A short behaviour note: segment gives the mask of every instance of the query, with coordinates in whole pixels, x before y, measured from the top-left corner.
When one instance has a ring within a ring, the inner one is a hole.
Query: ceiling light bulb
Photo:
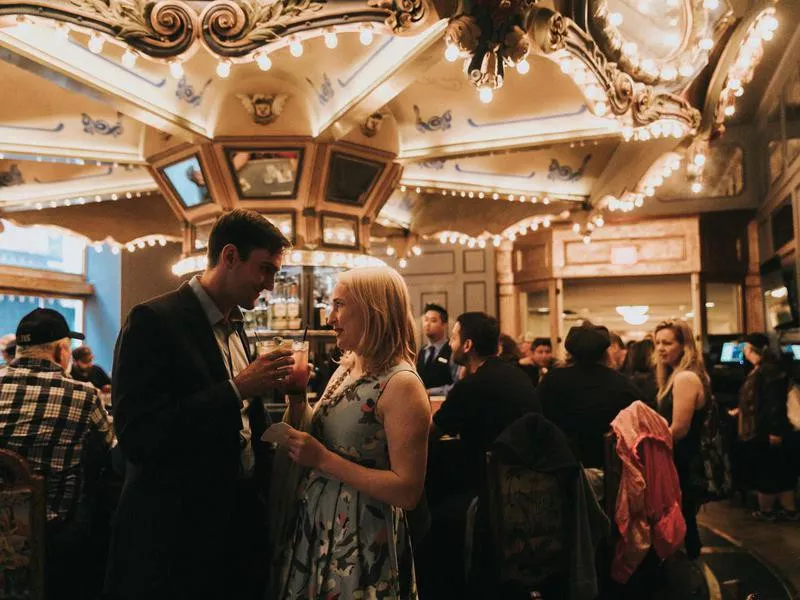
[[[23,15],[19,15],[16,20],[16,26],[19,32],[23,34],[27,34],[31,28],[31,24],[29,20]]]
[[[703,5],[704,8],[710,10],[716,10],[719,6],[719,0],[704,0]]]
[[[373,32],[371,27],[365,27],[361,29],[359,35],[359,39],[362,45],[369,46],[373,41]]]
[[[696,166],[701,167],[706,163],[706,156],[703,154],[698,154],[694,157],[693,161]]]
[[[448,44],[444,54],[445,58],[448,62],[455,62],[458,58],[460,53],[457,47],[452,44]]]
[[[665,66],[661,72],[661,76],[664,80],[668,81],[672,81],[676,79],[678,74],[677,70],[672,66]]]
[[[126,68],[131,69],[135,66],[136,60],[136,54],[129,49],[127,49],[122,56],[121,61]]]
[[[608,15],[608,22],[612,25],[616,27],[620,26],[623,22],[623,17],[621,13],[613,12]]]
[[[493,90],[489,87],[481,87],[479,93],[479,97],[481,102],[487,104],[491,102],[493,98]]]
[[[256,62],[260,70],[267,71],[271,69],[272,65],[272,60],[266,52],[261,52],[256,55]]]
[[[59,36],[65,41],[69,40],[70,33],[70,29],[68,25],[62,23],[57,26],[56,31]]]
[[[224,61],[219,61],[216,68],[216,72],[218,76],[222,78],[226,78],[230,75],[231,69],[231,62],[222,60]]]
[[[391,246],[387,246],[386,251],[387,256],[394,256],[396,252],[395,248]]]
[[[412,248],[412,253],[416,256],[420,256],[422,253],[422,249],[420,246],[416,245],[415,244]]]
[[[595,114],[602,117],[603,116],[607,113],[607,105],[603,102],[597,102],[594,106],[595,111],[594,109]]]
[[[303,55],[304,49],[302,44],[300,40],[294,39],[289,43],[289,48],[291,55],[297,58]]]
[[[724,112],[725,116],[730,116],[734,115],[735,111],[735,106],[733,105],[729,105],[724,108]]]
[[[180,61],[174,60],[169,63],[169,68],[171,76],[176,79],[180,79],[184,74],[182,63]]]
[[[573,232],[578,233],[580,232],[580,224],[578,223],[574,223],[572,227]]]
[[[324,42],[327,48],[331,49],[335,49],[338,45],[338,37],[335,31],[330,30],[325,32],[324,37]]]
[[[712,49],[714,44],[713,40],[710,38],[704,38],[699,41],[698,45],[700,49],[705,50],[707,51]]]
[[[694,71],[694,69],[691,64],[685,63],[681,64],[678,71],[681,77],[688,77],[692,75]]]
[[[702,191],[702,185],[701,183],[696,181],[692,183],[691,187],[691,191],[696,194]]]
[[[92,33],[87,44],[89,50],[93,53],[98,54],[102,52],[104,45],[104,38],[100,35]]]
[[[530,65],[527,60],[523,59],[523,60],[517,63],[516,68],[517,72],[521,75],[527,74],[530,70]]]
[[[403,269],[407,267],[407,261],[405,258],[401,258],[398,263],[399,268]]]
[[[634,42],[625,42],[622,46],[622,51],[626,54],[630,56],[635,56],[638,51],[638,45]]]

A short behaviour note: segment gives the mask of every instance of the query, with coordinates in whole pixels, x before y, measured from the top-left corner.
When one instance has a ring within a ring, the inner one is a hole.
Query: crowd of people
[[[488,481],[487,451],[498,450],[498,439],[550,473],[569,467],[567,505],[584,515],[599,513],[602,527],[570,531],[592,549],[566,561],[580,569],[578,577],[559,569],[541,585],[557,598],[620,597],[611,572],[629,557],[627,522],[664,516],[625,514],[622,523],[604,501],[603,476],[610,477],[608,435],[613,430],[623,460],[621,489],[627,499],[635,492],[625,486],[631,467],[667,488],[654,492],[665,505],[679,503],[657,556],[665,559],[682,541],[687,559],[696,559],[702,547],[696,519],[702,501],[703,452],[717,406],[700,349],[688,324],[680,320],[660,322],[648,338],[627,344],[604,326],[586,321],[571,328],[564,342],[566,359],[556,360],[552,340],[543,337],[518,343],[501,333],[497,319],[483,312],[465,312],[451,320],[445,307],[430,303],[421,311],[425,344],[417,351],[415,318],[405,280],[391,268],[357,268],[340,274],[327,324],[334,330],[341,358],[321,397],[311,406],[305,391],[286,382],[308,381],[285,347],[255,356],[243,328],[241,309],[252,309],[262,290],[271,290],[290,241],[268,221],[256,213],[237,209],[219,217],[209,236],[207,269],[174,291],[133,308],[117,340],[111,379],[94,361],[90,347],[71,348],[72,340],[83,340],[55,310],[38,309],[22,318],[0,374],[0,445],[23,456],[47,481],[47,598],[153,599],[492,598],[491,566],[513,550],[500,547],[489,508],[499,492]],[[737,403],[723,412],[737,423],[737,444],[731,451],[738,483],[758,491],[757,520],[796,520],[797,438],[786,409],[792,381],[762,333],[746,338],[745,356],[752,366]],[[97,522],[97,473],[114,463],[124,479],[113,497],[105,495],[110,535]],[[625,426],[661,442],[661,472],[631,448]],[[278,395],[287,403],[283,423],[271,423],[264,400]],[[604,562],[597,540],[613,536],[616,525],[623,546]],[[628,578],[642,560],[642,547],[622,568]],[[533,451],[533,438],[546,441],[547,461]],[[430,396],[446,397],[432,412]],[[88,544],[100,550],[87,561]]]

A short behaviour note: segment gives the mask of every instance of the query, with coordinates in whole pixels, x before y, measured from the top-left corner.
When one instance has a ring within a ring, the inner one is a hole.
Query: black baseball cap
[[[70,330],[65,318],[56,310],[38,308],[24,316],[18,326],[16,334],[16,342],[18,346],[39,345],[65,338],[71,338],[81,340],[85,339],[84,334]]]

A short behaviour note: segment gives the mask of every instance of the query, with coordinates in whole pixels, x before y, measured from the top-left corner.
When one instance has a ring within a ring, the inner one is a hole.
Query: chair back
[[[26,460],[14,452],[0,449],[0,600],[44,600],[44,569],[46,508],[45,483],[43,477],[32,473]]]
[[[492,532],[497,574],[501,583],[513,582],[527,588],[535,587],[564,573],[567,555],[564,536],[564,497],[560,480],[555,474],[538,472],[524,465],[504,464],[498,453],[490,451],[486,453],[487,469],[489,527]]]

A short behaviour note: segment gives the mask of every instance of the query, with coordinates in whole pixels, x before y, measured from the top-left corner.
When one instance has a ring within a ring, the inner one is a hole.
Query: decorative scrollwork
[[[213,52],[225,56],[243,55],[264,44],[278,40],[287,30],[290,24],[322,9],[326,3],[309,0],[278,0],[269,4],[258,0],[217,0],[205,9],[200,17],[203,31],[203,41]]]
[[[632,119],[635,126],[645,125],[661,119],[672,119],[681,121],[687,124],[691,130],[695,130],[699,127],[702,114],[684,99],[669,93],[656,93],[651,86],[642,86],[635,93],[632,104]]]
[[[105,25],[111,34],[124,41],[144,54],[159,58],[167,58],[177,56],[188,50],[196,38],[197,26],[196,13],[188,6],[178,0],[164,0],[154,3],[147,0],[69,0],[80,12],[89,15],[100,24]]]
[[[563,49],[566,41],[568,29],[568,21],[561,14],[548,9],[535,7],[529,13],[526,25],[527,30],[534,41],[545,53],[551,53]]]
[[[82,113],[83,132],[90,135],[98,134],[104,136],[117,137],[124,133],[124,128],[122,122],[122,113],[117,113],[117,123],[112,123],[103,119],[95,119],[86,113]]]
[[[481,31],[474,16],[463,15],[450,19],[445,34],[445,39],[447,44],[453,46],[458,49],[459,53],[466,55],[475,52],[480,41]]]
[[[375,7],[391,11],[384,24],[392,31],[397,34],[405,32],[415,24],[423,19],[425,15],[425,6],[423,0],[369,0],[369,6]]]

